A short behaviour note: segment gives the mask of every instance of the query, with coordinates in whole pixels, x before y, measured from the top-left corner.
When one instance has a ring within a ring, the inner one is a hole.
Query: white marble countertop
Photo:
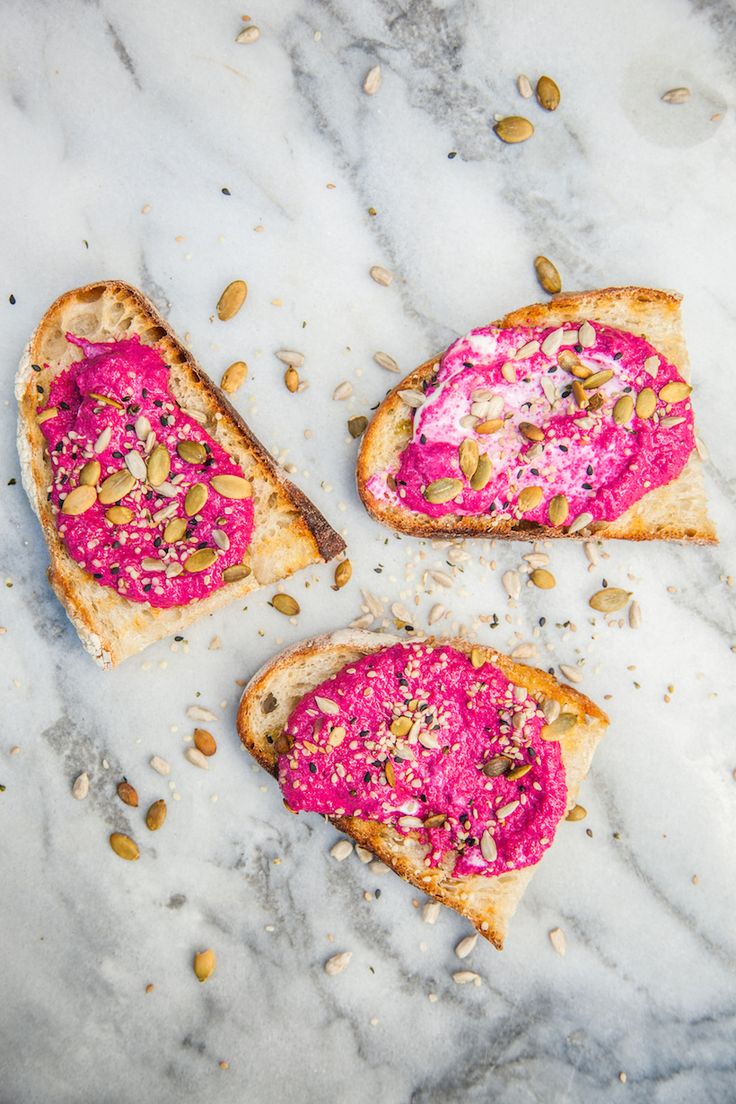
[[[235,45],[242,9],[225,3],[57,0],[56,4],[6,4],[0,46],[0,192],[3,512],[0,767],[1,897],[0,1100],[4,1104],[159,1101],[308,1102],[659,1102],[736,1101],[736,1016],[734,663],[734,480],[736,473],[733,271],[734,85],[736,16],[727,0],[482,4],[449,0],[287,0],[244,7],[262,31],[257,43]],[[424,925],[409,885],[328,855],[336,833],[317,818],[286,816],[276,786],[241,752],[233,726],[239,683],[284,643],[344,624],[359,614],[361,585],[385,602],[418,603],[417,627],[437,600],[451,610],[447,623],[503,648],[534,640],[543,666],[583,661],[583,690],[608,708],[612,722],[582,793],[587,820],[563,825],[518,911],[504,953],[480,943],[466,962],[483,984],[457,987],[453,947],[469,926],[452,912]],[[471,545],[451,589],[425,593],[422,571],[444,563],[448,551],[387,533],[370,521],[356,498],[347,417],[368,413],[394,379],[371,360],[384,349],[407,371],[462,332],[540,296],[531,264],[539,251],[556,260],[568,288],[634,283],[682,290],[699,430],[709,449],[708,490],[722,541],[718,548],[608,545],[590,567],[580,546],[553,547],[554,592],[525,591],[511,610],[499,577],[529,549],[522,545]],[[105,675],[85,655],[45,579],[46,549],[18,481],[12,386],[15,365],[34,323],[60,291],[103,276],[128,279],[149,293],[215,379],[233,359],[247,360],[251,377],[235,398],[240,410],[348,541],[354,581],[336,595],[330,566],[308,571],[288,583],[304,610],[294,626],[269,607],[266,592]],[[633,589],[644,613],[640,630],[607,625],[586,604],[602,578]],[[213,710],[219,751],[208,775],[184,761],[194,702]],[[170,818],[156,837],[113,794],[122,773],[138,787],[142,805],[166,795]],[[553,116],[517,96],[518,72],[555,76],[564,100]],[[506,148],[492,134],[493,114],[528,113],[538,128],[531,142]],[[251,285],[246,309],[227,327],[210,319],[221,288],[238,276]],[[309,390],[288,395],[275,349],[302,349]],[[113,828],[137,836],[142,861],[123,865],[106,843]],[[210,945],[219,955],[216,975],[201,987],[190,969],[193,951]],[[321,967],[338,949],[354,952],[348,970],[329,978]],[[694,92],[687,105],[663,105],[661,92],[685,84]],[[384,81],[376,96],[362,94],[364,74],[380,62]],[[85,769],[92,782],[87,801],[72,800],[71,781]],[[376,263],[396,273],[391,287],[377,286],[366,273]],[[556,955],[547,935],[556,926],[566,932],[567,956]],[[174,764],[169,781],[149,769],[152,753]],[[355,387],[348,402],[331,400],[341,380]]]

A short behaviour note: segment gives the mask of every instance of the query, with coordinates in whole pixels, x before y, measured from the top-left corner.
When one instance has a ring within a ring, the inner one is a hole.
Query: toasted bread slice
[[[220,390],[214,386],[151,303],[140,291],[120,281],[103,281],[64,293],[47,311],[23,354],[16,380],[16,394],[19,405],[18,442],[23,483],[34,510],[38,516],[50,551],[49,579],[88,652],[107,669],[155,641],[175,633],[260,586],[272,584],[313,563],[333,558],[345,548],[344,542],[305,495],[290,483]],[[170,389],[181,406],[199,413],[207,432],[229,452],[252,482],[256,523],[250,548],[251,576],[220,588],[201,601],[166,609],[154,608],[124,598],[111,588],[101,586],[70,557],[58,533],[55,517],[46,493],[52,477],[45,439],[35,417],[53,377],[81,353],[64,339],[68,331],[96,343],[138,334],[142,342],[157,346],[170,368]]]
[[[714,524],[708,516],[701,462],[695,449],[677,480],[649,492],[613,522],[598,522],[571,535],[559,529],[522,521],[497,521],[488,515],[427,517],[373,496],[367,486],[370,477],[392,467],[410,439],[412,426],[406,407],[397,394],[399,390],[415,388],[433,372],[439,358],[433,357],[402,380],[381,403],[362,439],[357,465],[357,484],[362,501],[373,518],[395,530],[421,537],[452,536],[497,536],[522,540],[556,538],[589,539],[592,530],[598,538],[641,540],[663,539],[715,544],[717,539]],[[557,326],[567,321],[591,320],[644,336],[690,382],[688,353],[681,328],[680,295],[652,289],[624,287],[559,295],[547,303],[531,305],[513,312],[490,325],[502,328],[521,326]]]
[[[245,746],[268,772],[277,776],[277,756],[272,745],[300,698],[349,663],[397,643],[397,637],[359,630],[343,630],[299,643],[279,654],[254,675],[243,692],[237,719],[238,731]],[[491,877],[480,875],[453,877],[438,868],[427,868],[424,863],[425,848],[411,836],[398,836],[387,824],[353,817],[329,818],[339,831],[344,832],[419,889],[468,918],[480,933],[501,950],[510,920],[534,871],[534,866]],[[579,787],[588,770],[597,744],[609,723],[605,713],[575,689],[562,685],[547,673],[515,662],[487,647],[486,656],[512,680],[527,687],[531,694],[553,699],[577,713],[579,720],[563,737],[561,747],[568,785],[568,809],[575,805]],[[469,655],[473,645],[460,639],[443,642]]]

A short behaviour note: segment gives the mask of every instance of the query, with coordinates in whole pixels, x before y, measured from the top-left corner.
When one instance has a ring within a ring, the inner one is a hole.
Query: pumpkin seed
[[[286,616],[291,617],[298,615],[300,611],[299,603],[290,595],[283,593],[275,594],[271,604],[276,610]]]
[[[340,589],[347,585],[352,575],[352,566],[350,560],[346,559],[339,563],[336,568],[334,578],[336,587]]]
[[[229,567],[224,570],[222,575],[223,581],[227,583],[239,581],[247,577],[251,574],[251,570],[250,566],[243,564],[237,564]]]
[[[504,421],[500,418],[495,418],[484,421],[476,425],[475,428],[476,432],[483,435],[488,435],[496,433],[503,427]]]
[[[479,460],[479,451],[477,443],[474,439],[467,438],[463,441],[459,448],[459,463],[461,470],[469,481],[472,477],[477,469]]]
[[[134,515],[132,510],[127,507],[119,506],[114,506],[106,511],[105,516],[106,520],[112,524],[117,525],[127,524],[133,520]]]
[[[470,481],[471,488],[475,491],[480,491],[484,489],[490,480],[492,472],[490,459],[486,453],[479,455],[478,465]]]
[[[181,440],[177,445],[177,455],[184,461],[189,464],[201,464],[205,462],[207,458],[207,452],[204,445],[200,442],[189,440]]]
[[[101,466],[99,461],[93,460],[84,464],[79,473],[79,484],[83,486],[95,486],[99,480],[101,472]]]
[[[571,730],[577,723],[577,716],[572,713],[560,713],[558,717],[553,721],[547,724],[541,729],[540,734],[543,739],[557,741]]]
[[[498,777],[507,773],[512,767],[512,760],[506,756],[500,755],[496,755],[487,762],[482,768],[482,773],[487,777]]]
[[[388,371],[396,373],[400,371],[398,364],[395,359],[385,352],[375,352],[373,359],[378,365]]]
[[[673,403],[681,401],[685,399],[690,395],[692,388],[686,383],[682,381],[673,381],[663,386],[659,392],[659,398],[666,403]]]
[[[384,267],[379,265],[370,267],[369,272],[370,277],[377,283],[382,286],[389,286],[392,282],[394,277],[392,272]]]
[[[109,842],[112,849],[118,856],[127,861],[134,861],[139,859],[140,855],[139,849],[134,840],[124,834],[118,833],[112,833],[109,838]]]
[[[42,424],[58,415],[58,407],[47,407],[47,408],[37,413],[37,424]]]
[[[519,510],[523,513],[531,511],[537,507],[541,503],[543,496],[543,490],[541,486],[531,486],[523,489],[519,494],[517,503]]]
[[[200,483],[193,483],[189,489],[186,495],[184,503],[184,509],[187,516],[192,517],[201,511],[208,499],[209,493],[207,485]]]
[[[215,562],[217,558],[217,554],[215,550],[210,548],[204,548],[192,553],[183,564],[184,570],[189,573],[198,573],[211,567]]]
[[[652,388],[646,387],[638,394],[635,407],[637,416],[643,419],[647,419],[651,418],[656,408],[657,402],[657,397]]]
[[[250,482],[242,477],[234,475],[219,475],[214,477],[210,481],[210,486],[219,494],[225,498],[235,500],[242,500],[252,498],[252,487]]]
[[[614,377],[614,371],[605,369],[594,373],[586,378],[583,382],[583,387],[587,390],[594,389],[599,387]]]
[[[607,587],[596,592],[589,600],[589,606],[597,611],[607,613],[616,612],[624,608],[627,604],[633,593],[617,587]]]
[[[533,95],[533,90],[528,77],[524,74],[520,74],[517,78],[517,87],[521,96],[527,99]]]
[[[556,584],[556,580],[553,574],[544,568],[535,568],[530,575],[530,579],[533,584],[540,589],[550,589],[554,588]]]
[[[486,658],[484,650],[479,647],[473,647],[470,654],[470,662],[474,669],[478,669],[485,664]]]
[[[236,315],[242,307],[246,299],[248,291],[247,284],[242,280],[236,280],[227,285],[220,297],[217,304],[217,313],[220,320],[225,321],[230,319]]]
[[[497,858],[497,846],[493,837],[489,831],[485,830],[482,835],[480,841],[480,848],[483,858],[490,863],[495,862]]]
[[[117,786],[117,793],[123,803],[132,807],[138,807],[139,801],[137,792],[133,786],[124,779]]]
[[[381,65],[374,65],[368,72],[363,83],[363,90],[365,94],[371,96],[376,94],[380,88],[382,81]]]
[[[166,526],[163,533],[163,540],[167,543],[174,543],[182,539],[186,533],[187,523],[184,518],[173,518]]]
[[[159,799],[152,804],[149,808],[146,815],[146,824],[150,831],[157,831],[163,824],[167,815],[167,806],[165,800]]]
[[[524,117],[516,116],[509,116],[497,121],[493,129],[497,136],[506,143],[511,144],[520,143],[529,139],[534,133],[534,128],[531,122]]]
[[[412,720],[408,717],[402,716],[397,718],[391,723],[390,728],[391,733],[397,737],[402,737],[408,734],[412,727]]]
[[[428,829],[440,827],[446,822],[447,818],[446,814],[432,814],[424,820],[424,827]]]
[[[521,764],[508,771],[505,777],[509,780],[516,780],[525,776],[532,768],[532,764],[529,763],[525,764]]]
[[[396,783],[394,766],[390,758],[385,761],[384,767],[384,771],[388,783],[391,788],[394,788]]]
[[[355,439],[359,438],[364,432],[367,427],[368,421],[365,416],[356,416],[349,419],[347,423],[348,430],[352,438]]]
[[[587,810],[581,804],[577,804],[570,809],[570,810],[567,814],[565,820],[575,822],[584,819],[587,815]]]
[[[88,485],[81,485],[74,488],[65,498],[61,508],[61,513],[70,516],[78,516],[84,513],[92,507],[97,499],[97,492],[94,486]]]
[[[210,978],[216,967],[216,957],[213,949],[208,949],[204,951],[196,953],[194,959],[193,967],[195,975],[200,983],[204,983]],[[258,28],[248,28],[254,30]]]
[[[560,102],[560,93],[559,88],[554,80],[544,75],[539,78],[536,88],[536,98],[541,107],[548,111],[552,111],[556,110]]]
[[[539,284],[548,294],[558,294],[561,290],[561,279],[558,269],[546,256],[540,255],[535,258],[534,263],[535,270]],[[544,346],[550,338],[547,338],[541,349],[548,355],[552,355],[558,350],[554,349],[549,351],[545,350]]]
[[[618,399],[614,405],[613,412],[613,419],[615,424],[620,425],[624,425],[629,423],[633,415],[634,409],[634,402],[631,394],[625,394]]]
[[[240,361],[236,361],[229,365],[222,376],[220,386],[222,390],[229,394],[235,393],[243,383],[247,377],[248,369],[246,362]]]
[[[578,343],[585,348],[595,346],[596,338],[595,330],[589,321],[585,320],[580,327],[578,333]]]
[[[548,512],[550,523],[554,526],[559,526],[563,525],[567,518],[569,513],[569,504],[565,494],[553,496],[548,507]]]
[[[532,423],[523,421],[519,425],[519,432],[527,439],[533,441],[544,441],[544,431]]]
[[[462,490],[462,485],[459,479],[452,478],[441,478],[430,483],[424,491],[424,498],[429,502],[435,504],[440,504],[448,502],[458,496]]]
[[[593,520],[592,514],[585,512],[577,516],[571,523],[568,528],[568,534],[573,534],[587,527]]]
[[[147,464],[147,475],[148,481],[152,487],[157,487],[166,481],[169,475],[171,466],[171,457],[166,447],[162,445],[157,445],[150,454]]]
[[[686,87],[677,87],[669,90],[662,95],[662,101],[671,104],[682,104],[688,101],[691,95],[690,90]]]
[[[99,501],[103,504],[112,504],[117,502],[130,492],[134,487],[136,481],[126,468],[113,473],[104,480],[100,487],[98,495]]]

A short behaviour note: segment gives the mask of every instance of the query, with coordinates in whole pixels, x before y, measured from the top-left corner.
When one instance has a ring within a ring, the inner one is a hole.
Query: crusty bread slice
[[[363,436],[357,463],[357,484],[362,501],[373,518],[395,530],[421,537],[452,536],[498,536],[520,540],[558,538],[588,539],[593,531],[598,538],[683,540],[698,543],[716,543],[715,525],[708,517],[701,462],[695,449],[679,477],[668,485],[650,491],[613,522],[597,523],[574,534],[526,521],[497,521],[488,515],[427,517],[373,496],[367,486],[370,477],[392,467],[410,439],[412,426],[410,413],[398,395],[399,390],[416,388],[434,369],[440,357],[433,357],[401,381],[384,399]],[[559,295],[545,304],[534,304],[511,313],[490,325],[505,328],[517,326],[557,326],[565,322],[588,319],[645,336],[669,362],[675,365],[686,380],[690,380],[688,354],[681,328],[680,306],[681,295],[633,286]]]
[[[49,579],[87,651],[106,669],[162,638],[183,631],[188,625],[261,586],[274,583],[315,562],[331,559],[345,548],[344,542],[305,495],[291,484],[227,399],[210,381],[149,300],[136,289],[120,281],[103,281],[64,293],[47,311],[23,354],[16,380],[16,394],[19,404],[18,445],[24,487],[41,524],[50,552]],[[249,553],[252,572],[246,579],[220,588],[201,601],[167,609],[151,608],[122,597],[112,589],[101,586],[71,558],[58,534],[54,513],[46,495],[52,475],[44,438],[35,416],[54,376],[82,353],[64,339],[68,331],[94,342],[105,342],[137,334],[144,343],[155,344],[170,367],[170,389],[181,406],[199,413],[208,432],[233,456],[253,485],[255,527]]]
[[[267,771],[277,776],[277,756],[272,745],[300,698],[347,664],[397,643],[397,637],[365,631],[343,630],[299,643],[280,653],[253,676],[243,692],[236,725],[244,745]],[[454,877],[439,869],[424,866],[425,849],[416,839],[394,833],[387,824],[351,817],[329,818],[338,830],[347,834],[422,891],[467,917],[484,937],[501,950],[512,915],[534,871],[533,866],[494,877],[478,875]],[[574,806],[580,785],[586,775],[596,747],[608,724],[607,715],[577,690],[560,684],[546,672],[517,663],[486,647],[487,659],[502,669],[506,676],[540,698],[553,698],[570,711],[576,712],[579,720],[563,737],[561,746],[568,787],[568,809]],[[469,655],[473,644],[455,639],[442,641]]]

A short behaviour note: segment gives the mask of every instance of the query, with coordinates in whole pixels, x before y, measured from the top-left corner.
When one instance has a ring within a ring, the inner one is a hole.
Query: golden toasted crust
[[[272,745],[297,703],[308,692],[349,663],[394,644],[397,638],[374,633],[347,630],[301,642],[281,653],[255,674],[243,692],[237,719],[238,731],[245,746],[268,772],[277,776],[277,757]],[[396,835],[388,825],[352,817],[329,818],[339,831],[346,833],[416,887],[467,917],[484,937],[501,950],[512,915],[534,871],[534,866],[490,878],[481,875],[453,877],[444,870],[425,866],[425,849],[414,837]],[[483,648],[489,660],[500,667],[507,677],[540,699],[553,698],[580,718],[560,743],[568,787],[568,809],[573,806],[596,747],[608,724],[607,715],[577,690],[560,684],[546,672],[519,664],[492,649]],[[461,640],[435,641],[431,638],[423,643],[447,643],[468,655],[473,645]]]
[[[667,539],[706,544],[717,542],[715,528],[707,513],[701,462],[695,450],[677,480],[647,493],[614,522],[596,522],[574,534],[528,521],[496,520],[487,515],[427,517],[373,496],[367,486],[370,477],[391,467],[410,439],[412,421],[397,391],[415,388],[431,375],[442,353],[410,373],[384,399],[363,436],[357,462],[357,482],[359,494],[369,514],[384,525],[418,537],[455,536],[497,536],[519,540],[562,538],[586,540],[594,533],[596,537],[635,540]],[[667,360],[674,364],[685,379],[690,380],[689,362],[680,322],[680,295],[636,286],[557,295],[549,303],[537,303],[517,310],[490,324],[502,328],[518,326],[556,326],[568,321],[588,319],[645,336]]]
[[[86,648],[103,667],[111,667],[154,641],[180,631],[197,620],[262,585],[275,582],[312,563],[330,559],[345,548],[344,542],[310,501],[285,476],[218,387],[211,382],[149,300],[136,289],[120,281],[103,281],[64,293],[47,310],[23,355],[15,385],[19,405],[18,444],[24,485],[42,527],[50,552],[49,578]],[[72,560],[59,536],[52,507],[46,495],[53,476],[42,433],[36,419],[36,409],[44,403],[53,376],[81,354],[64,339],[69,330],[90,341],[107,341],[138,334],[144,343],[156,345],[169,366],[171,389],[181,406],[198,412],[208,432],[227,449],[254,483],[255,527],[249,555],[253,573],[245,580],[221,588],[202,601],[170,609],[155,609],[123,598],[111,588],[102,587]]]

